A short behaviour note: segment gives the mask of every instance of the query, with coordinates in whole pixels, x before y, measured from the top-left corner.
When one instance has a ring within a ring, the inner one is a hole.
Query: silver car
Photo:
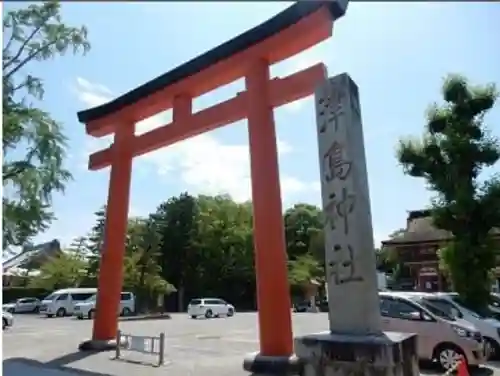
[[[12,313],[27,313],[32,312],[37,313],[41,305],[40,299],[35,298],[27,297],[18,299],[14,302],[5,304],[3,304],[3,310]]]
[[[8,327],[14,326],[13,325],[14,319],[12,314],[3,310],[2,311],[2,317],[3,325],[3,329],[5,329]]]

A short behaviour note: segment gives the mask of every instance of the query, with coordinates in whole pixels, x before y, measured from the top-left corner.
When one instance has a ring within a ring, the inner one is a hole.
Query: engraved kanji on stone
[[[329,262],[329,275],[335,285],[343,284],[351,282],[360,282],[364,280],[362,276],[357,273],[354,251],[353,247],[350,245],[343,247],[339,244],[335,244],[333,247],[333,260]]]
[[[344,146],[338,142],[334,141],[324,156],[325,170],[325,178],[328,183],[336,178],[341,180],[345,180],[348,176],[351,170],[352,162],[344,159]]]
[[[354,194],[350,194],[347,192],[347,188],[343,187],[341,197],[338,199],[335,193],[329,194],[329,201],[325,208],[325,221],[330,224],[330,229],[335,230],[337,227],[337,222],[340,218],[342,220],[344,227],[344,234],[347,235],[349,234],[349,216],[353,211],[355,207],[355,202],[356,198]]]
[[[324,133],[329,125],[333,124],[334,131],[338,131],[339,121],[340,118],[345,115],[343,104],[343,100],[345,97],[345,91],[337,87],[333,87],[329,93],[323,98],[319,99],[318,103],[320,108],[318,114],[319,117],[321,117],[321,124],[319,128],[319,133]]]

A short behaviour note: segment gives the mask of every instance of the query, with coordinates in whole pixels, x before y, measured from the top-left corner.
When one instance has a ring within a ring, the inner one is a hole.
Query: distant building
[[[448,289],[446,280],[439,268],[437,251],[445,245],[452,238],[452,234],[446,231],[435,228],[432,223],[431,215],[429,210],[420,210],[416,211],[410,211],[407,218],[406,231],[392,239],[386,240],[382,242],[382,248],[390,248],[397,252],[399,260],[409,269],[411,283],[414,289],[420,291],[439,291]],[[500,267],[496,267],[495,272],[497,277],[496,288],[498,289],[500,282]],[[498,241],[500,252],[500,232],[498,229],[494,231],[494,236]]]
[[[10,286],[17,280],[36,274],[41,265],[51,258],[58,255],[62,252],[59,240],[54,239],[54,240],[36,245],[32,245],[23,247],[22,251],[5,261],[3,261],[3,273],[2,278],[3,286]]]

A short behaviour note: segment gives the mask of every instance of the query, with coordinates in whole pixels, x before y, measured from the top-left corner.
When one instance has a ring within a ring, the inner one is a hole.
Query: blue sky
[[[500,51],[498,45],[500,8],[492,3],[352,3],[346,15],[335,25],[332,39],[271,68],[273,75],[286,75],[322,60],[328,67],[329,76],[347,71],[359,86],[364,128],[375,239],[380,242],[392,231],[405,225],[406,210],[425,208],[431,195],[425,188],[424,182],[404,176],[394,156],[395,146],[400,135],[421,134],[424,123],[424,111],[432,101],[439,100],[442,77],[449,72],[463,73],[475,83],[500,82]],[[74,176],[74,181],[68,185],[66,194],[55,196],[55,212],[58,218],[49,231],[36,237],[37,242],[58,238],[67,244],[75,237],[86,234],[94,222],[93,212],[106,202],[109,169],[93,172],[87,171],[86,165],[89,153],[109,144],[110,140],[94,139],[86,135],[76,116],[77,111],[103,103],[163,73],[269,18],[289,5],[283,2],[195,3],[87,3],[65,2],[62,11],[65,23],[88,26],[92,49],[86,57],[65,56],[52,62],[36,63],[29,68],[46,82],[46,94],[43,107],[63,123],[70,142],[68,165]],[[199,137],[136,159],[134,165],[130,209],[131,215],[148,214],[162,201],[183,191],[193,193],[228,193],[240,201],[250,198],[248,143],[246,122],[239,122]],[[282,194],[285,208],[299,201],[320,204],[318,163],[314,108],[312,97],[277,109],[275,113],[279,142]],[[241,80],[195,100],[195,108],[202,108],[228,98],[244,88]],[[138,125],[139,132],[158,126],[170,117],[169,112]],[[496,136],[500,134],[500,105],[486,118]]]

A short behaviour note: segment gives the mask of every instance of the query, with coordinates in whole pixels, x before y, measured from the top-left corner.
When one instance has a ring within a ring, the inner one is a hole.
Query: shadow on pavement
[[[103,373],[93,372],[78,369],[66,366],[66,365],[83,359],[96,353],[92,352],[88,352],[84,353],[80,352],[74,352],[44,363],[39,361],[25,358],[11,358],[3,360],[3,374],[6,376],[31,376],[35,375],[40,376],[69,376],[73,375],[90,376],[111,376],[113,375]]]

